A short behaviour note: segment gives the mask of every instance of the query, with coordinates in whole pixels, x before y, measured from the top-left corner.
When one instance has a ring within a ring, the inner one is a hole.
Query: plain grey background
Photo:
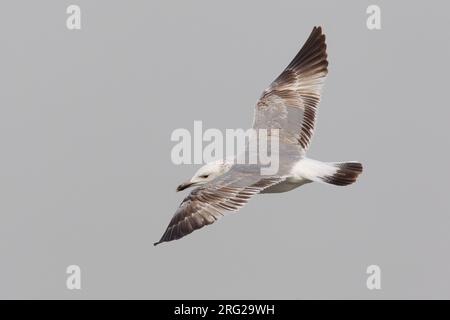
[[[450,170],[448,93],[450,8],[445,1],[99,1],[14,1],[2,1],[0,13],[0,198],[0,298],[184,298],[283,298],[292,299],[315,298],[450,298],[450,226],[448,184]],[[366,168],[358,183],[345,188],[312,184],[284,194],[258,196],[240,211],[181,240],[153,248],[185,194],[175,192],[176,185],[192,176],[198,166],[174,166],[170,158],[172,130],[179,128],[193,129],[193,120],[203,120],[205,128],[250,128],[254,105],[262,90],[280,73],[298,51],[315,25],[322,25],[327,36],[330,66],[309,157],[327,161],[360,160]],[[72,32],[66,28],[66,7],[72,3],[82,7],[82,30]],[[369,291],[366,287],[366,268],[375,263],[382,269],[382,291]],[[366,28],[367,5],[378,4],[382,11],[382,30],[372,32]],[[82,289],[71,291],[66,288],[66,266],[78,264],[82,271]]]

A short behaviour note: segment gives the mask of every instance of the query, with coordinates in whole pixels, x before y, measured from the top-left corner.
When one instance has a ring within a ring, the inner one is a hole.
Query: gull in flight
[[[200,168],[190,180],[177,187],[178,192],[190,187],[195,187],[179,206],[162,237],[154,245],[182,238],[196,230],[213,223],[226,213],[238,210],[247,203],[250,198],[259,193],[277,193],[289,191],[310,182],[317,182],[341,186],[352,184],[362,172],[362,165],[358,162],[323,162],[307,158],[305,154],[310,144],[314,129],[317,110],[320,99],[321,89],[327,74],[328,65],[325,38],[320,27],[314,27],[305,44],[287,67],[262,94],[255,107],[253,129],[277,129],[279,140],[279,167],[277,173],[272,175],[261,175],[260,165],[239,164],[226,160],[209,163]]]

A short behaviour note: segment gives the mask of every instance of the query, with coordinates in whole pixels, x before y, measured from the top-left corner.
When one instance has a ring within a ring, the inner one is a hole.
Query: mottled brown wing
[[[328,63],[326,49],[325,36],[322,32],[321,27],[315,27],[304,45],[292,61],[275,81],[264,91],[255,108],[254,128],[258,129],[262,128],[267,129],[279,129],[280,139],[280,143],[295,144],[300,144],[303,149],[307,150],[313,133],[317,108],[320,101],[320,94],[327,72]]]
[[[246,204],[249,199],[254,195],[269,187],[282,181],[282,178],[261,176],[252,172],[244,172],[240,170],[235,170],[232,168],[229,172],[205,185],[195,189],[184,199],[175,213],[161,239],[153,245],[179,239],[191,233],[196,230],[213,223],[221,217],[227,212],[236,211]]]

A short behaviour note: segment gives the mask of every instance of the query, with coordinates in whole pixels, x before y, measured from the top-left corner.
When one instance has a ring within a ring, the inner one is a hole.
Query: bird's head
[[[211,181],[227,172],[230,169],[231,165],[229,162],[221,160],[209,163],[208,163],[200,168],[189,181],[184,182],[177,187],[177,192],[184,190],[190,187],[201,185],[205,184]]]

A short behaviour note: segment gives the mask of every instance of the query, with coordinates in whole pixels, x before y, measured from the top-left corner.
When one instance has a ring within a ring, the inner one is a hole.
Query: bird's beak
[[[178,192],[186,189],[194,185],[195,185],[195,183],[188,181],[189,182],[185,182],[179,185],[176,190]]]

